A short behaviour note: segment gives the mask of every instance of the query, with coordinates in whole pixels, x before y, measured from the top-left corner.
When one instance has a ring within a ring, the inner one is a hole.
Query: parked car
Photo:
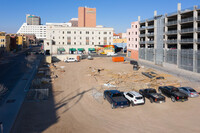
[[[123,107],[130,106],[129,101],[124,97],[123,93],[117,90],[105,90],[104,93],[104,99],[108,99],[107,100],[111,105],[112,109],[119,107]]]
[[[155,102],[156,103],[161,103],[165,102],[165,97],[162,95],[156,92],[156,90],[151,88],[146,88],[148,89],[140,89],[139,92],[140,94],[149,99],[151,103]]]
[[[198,97],[199,95],[197,91],[192,88],[188,87],[179,87],[179,89],[178,87],[179,91],[185,94],[189,97]]]
[[[128,91],[130,92],[124,92],[125,99],[126,98],[127,98],[131,104],[133,106],[139,104],[145,104],[145,99],[142,95],[137,92],[133,91]]]
[[[179,101],[183,101],[181,102],[186,101],[188,100],[188,96],[185,94],[179,91],[179,89],[173,86],[160,86],[158,89],[158,91],[166,96],[171,98],[172,102]]]
[[[117,54],[113,52],[107,52],[107,56],[116,56]]]
[[[73,58],[69,58],[65,60],[63,61],[65,62],[77,62],[77,59]]]
[[[88,55],[88,60],[93,60],[93,57],[90,55]]]

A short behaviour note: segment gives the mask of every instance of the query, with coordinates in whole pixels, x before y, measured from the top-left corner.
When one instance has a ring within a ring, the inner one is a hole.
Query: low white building
[[[112,28],[106,28],[101,26],[93,27],[69,27],[71,26],[64,24],[66,23],[47,23],[46,34],[46,38],[44,41],[44,49],[46,53],[53,54],[58,54],[61,52],[63,52],[71,54],[80,53],[82,52],[87,53],[94,50],[97,46],[101,45],[113,45],[113,33],[114,29]]]
[[[46,39],[46,25],[27,25],[27,23],[23,23],[23,24],[17,32],[17,34],[35,34],[36,38],[39,39]]]

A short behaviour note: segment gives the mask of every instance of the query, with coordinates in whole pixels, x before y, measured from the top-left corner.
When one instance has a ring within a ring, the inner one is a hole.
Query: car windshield
[[[149,89],[149,93],[156,93],[156,90],[155,89],[151,89],[150,91]]]
[[[116,93],[112,95],[114,96],[112,97],[118,97],[123,95],[120,93]]]
[[[197,92],[193,89],[189,89],[190,92]]]
[[[144,99],[141,97],[136,97],[137,100]]]
[[[173,88],[172,87],[171,92],[179,92],[178,88]]]

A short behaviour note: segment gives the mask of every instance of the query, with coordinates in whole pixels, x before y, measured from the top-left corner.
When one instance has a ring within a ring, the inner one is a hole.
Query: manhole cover
[[[9,101],[8,99],[6,103],[13,103],[17,100],[13,99],[9,99]]]

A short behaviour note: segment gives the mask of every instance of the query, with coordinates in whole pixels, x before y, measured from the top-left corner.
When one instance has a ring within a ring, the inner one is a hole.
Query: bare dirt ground
[[[177,102],[173,103],[170,98],[166,98],[166,103],[159,104],[151,103],[147,99],[145,105],[123,108],[111,109],[111,105],[106,101],[103,100],[103,90],[108,89],[104,85],[106,82],[116,86],[118,90],[125,91],[138,90],[143,88],[152,87],[156,88],[160,85],[188,86],[193,87],[198,91],[200,90],[199,84],[194,84],[179,77],[175,77],[167,74],[164,74],[154,70],[146,68],[142,68],[138,71],[133,71],[132,65],[125,63],[114,63],[111,58],[96,58],[93,60],[83,60],[77,63],[65,63],[63,62],[55,63],[57,69],[58,68],[62,67],[62,71],[54,70],[54,74],[58,75],[58,78],[52,81],[50,94],[51,94],[48,100],[39,102],[31,102],[25,101],[22,106],[12,130],[13,133],[37,133],[41,132],[48,133],[109,133],[117,132],[115,133],[144,132],[156,132],[169,133],[180,132],[189,133],[187,132],[195,133],[200,132],[200,128],[199,124],[200,118],[200,98],[191,98],[185,102]],[[165,77],[165,80],[151,80],[141,74],[142,71],[153,71]],[[100,74],[98,71],[100,69]]]

